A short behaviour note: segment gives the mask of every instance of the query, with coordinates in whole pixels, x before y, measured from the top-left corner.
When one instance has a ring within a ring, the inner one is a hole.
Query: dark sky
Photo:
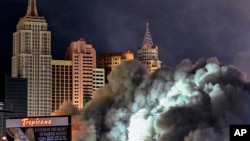
[[[145,23],[148,19],[153,42],[159,47],[159,58],[166,64],[172,66],[177,64],[183,59],[188,58],[194,62],[201,58],[217,57],[224,64],[237,64],[240,62],[243,67],[248,66],[250,39],[250,0],[149,0],[52,0],[37,0],[38,12],[40,16],[44,16],[48,23],[49,29],[52,33],[52,54],[54,59],[63,59],[67,48],[71,41],[75,41],[82,37],[96,49],[97,53],[106,52],[114,52],[130,50],[136,54],[137,48],[141,45],[145,31]],[[15,30],[18,20],[25,15],[27,7],[28,0],[0,0],[0,60],[0,65],[5,67],[0,70],[4,73],[10,74],[10,68],[12,52],[12,35]]]

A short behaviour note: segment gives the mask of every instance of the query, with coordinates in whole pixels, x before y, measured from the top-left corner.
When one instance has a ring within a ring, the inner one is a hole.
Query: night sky
[[[145,0],[49,0],[37,0],[38,15],[45,17],[48,23],[49,30],[52,31],[52,51],[53,59],[64,59],[66,49],[71,42],[83,38],[96,49],[97,53],[108,52],[117,52],[130,50],[137,54],[137,48],[141,45],[145,31],[145,24],[148,19],[153,42],[159,47],[159,57],[166,65],[173,66],[179,64],[181,60],[188,58],[194,62],[201,58],[217,57],[222,64],[234,64],[244,70],[248,70],[248,64],[250,56],[250,21],[250,0],[244,0],[237,1],[233,0]],[[19,19],[25,15],[27,7],[28,0],[0,0],[0,60],[0,66],[6,66],[1,69],[1,73],[5,73],[10,74],[10,68],[12,52],[12,37]]]

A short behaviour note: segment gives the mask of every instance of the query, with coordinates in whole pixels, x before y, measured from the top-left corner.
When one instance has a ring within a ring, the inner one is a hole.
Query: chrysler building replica
[[[139,62],[140,62],[147,68],[149,73],[151,73],[155,71],[156,70],[161,67],[161,62],[158,58],[158,46],[154,45],[153,43],[149,29],[149,25],[147,21],[146,25],[146,29],[142,45],[141,46],[138,50],[138,58]]]
[[[51,112],[51,95],[52,91],[51,84],[51,58],[52,60],[51,51],[51,32],[47,28],[47,23],[44,17],[39,16],[37,10],[36,4],[36,0],[29,0],[26,15],[20,19],[16,27],[16,31],[13,35],[13,45],[12,68],[12,77],[19,77],[28,79],[28,95],[27,93],[28,116],[49,116]]]

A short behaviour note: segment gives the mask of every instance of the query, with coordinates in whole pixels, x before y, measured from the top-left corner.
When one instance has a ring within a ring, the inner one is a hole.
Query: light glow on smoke
[[[146,109],[141,109],[136,113],[131,116],[130,120],[130,124],[128,128],[128,141],[142,141],[146,140],[148,132],[151,130],[152,126],[153,118],[155,117],[151,116],[146,119],[145,116]]]
[[[80,132],[78,141],[92,141],[94,137],[90,136],[96,136],[98,141],[168,141],[227,141],[229,136],[227,131],[230,124],[244,123],[247,115],[250,115],[250,112],[246,106],[250,101],[250,86],[248,82],[244,81],[244,77],[240,71],[233,67],[227,66],[223,66],[215,59],[200,61],[194,64],[187,60],[182,61],[175,69],[167,68],[162,68],[150,75],[146,71],[144,67],[136,61],[127,61],[118,66],[108,77],[109,83],[96,92],[94,99],[90,101],[88,105],[80,111],[80,118],[87,128],[92,125],[96,127],[96,134],[88,134],[84,132]]]

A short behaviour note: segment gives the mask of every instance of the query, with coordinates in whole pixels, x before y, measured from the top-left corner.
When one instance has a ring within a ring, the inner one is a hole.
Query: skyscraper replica
[[[28,116],[47,116],[51,114],[51,61],[52,58],[51,53],[51,32],[47,28],[47,23],[44,17],[39,16],[37,11],[36,2],[35,0],[29,0],[28,5],[27,12],[25,16],[20,19],[16,27],[16,31],[13,35],[13,45],[12,68],[12,77],[19,77],[28,79]]]
[[[96,52],[94,48],[93,48],[91,44],[87,44],[85,40],[82,38],[77,41],[71,43],[69,47],[67,49],[66,55],[66,59],[71,60],[72,62],[72,102],[76,107],[81,108],[90,100],[92,99],[93,93],[93,69],[96,68]]]
[[[161,62],[158,58],[158,46],[153,44],[153,43],[150,32],[149,28],[149,24],[147,21],[146,25],[146,29],[142,45],[141,46],[138,50],[138,60],[147,68],[149,73],[151,73],[155,71],[157,69],[161,67]]]

